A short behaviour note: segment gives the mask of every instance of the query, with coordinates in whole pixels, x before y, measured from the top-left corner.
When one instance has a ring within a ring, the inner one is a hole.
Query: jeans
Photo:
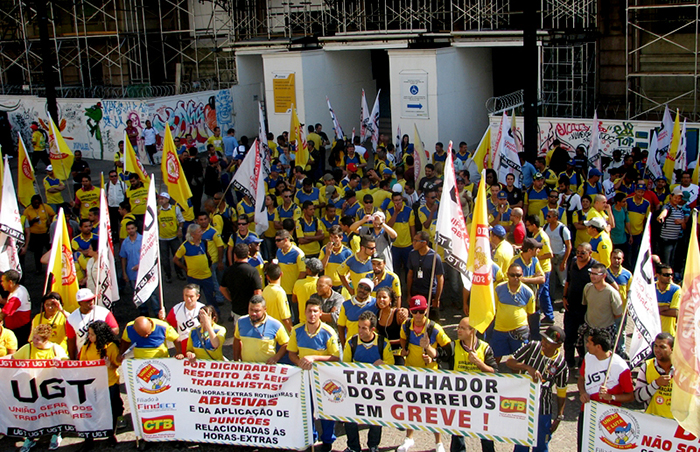
[[[187,281],[188,284],[196,284],[200,286],[200,293],[203,293],[208,304],[215,308],[217,314],[220,314],[220,311],[214,295],[214,287],[213,276],[205,279],[199,279],[188,276]]]
[[[402,248],[400,247],[392,246],[391,251],[394,271],[401,280],[403,275],[404,281],[407,274],[407,265],[410,252],[413,248],[411,246]]]
[[[550,280],[551,272],[545,272],[545,283],[540,285],[539,292],[540,307],[543,313],[547,318],[552,320],[554,319],[554,315],[552,302],[550,294]],[[539,338],[534,338],[532,339],[539,340]]]
[[[665,264],[673,266],[675,259],[676,248],[679,240],[673,240],[659,239],[660,247],[660,254],[661,262]]]
[[[465,440],[463,436],[452,435],[450,447],[450,452],[466,452]],[[482,452],[495,452],[494,442],[490,440],[481,439],[481,448]]]
[[[220,291],[220,287],[219,280],[221,279],[223,272],[219,272],[217,268],[219,263],[213,263],[211,267],[212,277],[214,285],[214,297],[217,303],[224,303],[225,299]]]
[[[540,310],[536,310],[533,314],[528,315],[528,324],[529,328],[530,340],[538,341],[541,339],[540,328]]]
[[[538,430],[537,435],[537,445],[531,448],[532,452],[548,452],[548,443],[551,439],[550,432],[552,421],[551,414],[539,414]],[[526,446],[517,445],[514,448],[514,452],[526,452],[531,449]]]
[[[347,439],[347,446],[354,452],[361,452],[362,450],[360,443],[359,432],[359,427],[357,423],[344,423]],[[382,427],[377,425],[369,425],[367,444],[368,448],[376,448],[380,445],[382,431]]]
[[[557,292],[556,289],[558,287],[563,289],[566,279],[566,266],[563,272],[559,269],[562,261],[563,261],[564,255],[554,255],[551,260],[552,269],[549,280],[549,289],[550,299],[554,297]]]
[[[641,245],[642,239],[642,233],[637,235],[632,235],[632,244],[629,245],[629,252],[625,255],[625,259],[627,262],[628,267],[626,268],[634,269],[636,265],[636,261],[638,256]]]
[[[263,237],[263,244],[262,251],[263,259],[268,262],[276,258],[276,252],[277,248],[276,243],[274,237]]]
[[[174,238],[165,240],[159,239],[160,254],[161,264],[161,270],[165,275],[168,279],[172,276],[171,259],[170,255],[172,254],[174,256],[181,244],[180,239],[176,237]],[[176,273],[180,274],[182,270],[176,267]]]

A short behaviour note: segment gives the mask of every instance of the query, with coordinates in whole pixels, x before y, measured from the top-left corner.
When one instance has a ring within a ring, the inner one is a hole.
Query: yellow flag
[[[678,109],[676,116],[673,129],[670,147],[663,167],[664,174],[669,184],[673,184],[675,180],[674,174],[673,174],[675,163],[675,157],[680,144],[681,132],[679,118],[680,118]]]
[[[671,412],[678,423],[687,431],[696,436],[700,436],[700,359],[697,354],[700,338],[700,251],[697,235],[697,212],[694,212],[692,229],[688,250],[679,310],[676,337],[672,354],[672,359],[674,370],[671,405]]]
[[[131,173],[136,173],[144,184],[144,186],[148,185],[150,179],[146,174],[145,170],[137,156],[125,132],[124,137],[124,154],[125,162],[124,167],[126,172]]]
[[[292,104],[292,110],[289,140],[291,142],[296,140],[296,154],[295,165],[306,168],[309,160],[309,154],[303,128],[299,120],[295,106]]]
[[[0,187],[2,187],[4,174],[4,164],[5,158],[6,158],[4,154],[1,154],[0,157]],[[1,147],[0,145],[0,149],[1,151]]]
[[[430,159],[423,147],[423,143],[418,132],[417,127],[414,122],[414,165],[415,175],[416,189],[418,184],[423,177],[425,177],[425,166],[430,163]]]
[[[176,151],[168,122],[165,126],[165,135],[163,147],[163,157],[161,163],[161,168],[163,179],[169,194],[180,206],[183,212],[183,216],[186,221],[190,221],[194,220],[193,208],[188,201],[192,198],[192,192],[186,179]]]
[[[470,324],[482,333],[488,328],[495,316],[495,295],[494,291],[491,254],[489,238],[489,229],[486,188],[485,183],[486,177],[483,171],[474,208],[474,212],[469,239],[469,256],[467,267],[473,274],[470,302]]]
[[[489,126],[486,131],[481,140],[474,154],[473,159],[480,173],[485,169],[491,168],[490,155],[491,127]]]
[[[54,234],[53,239],[49,263],[47,269],[47,285],[49,292],[53,291],[59,293],[62,298],[65,311],[70,313],[78,307],[76,299],[76,294],[78,290],[78,282],[73,257],[71,246],[71,241],[69,236],[64,214],[63,209],[60,209]]]
[[[52,118],[49,118],[51,131],[49,153],[49,157],[54,170],[54,174],[59,180],[64,181],[68,180],[71,176],[71,170],[74,160],[74,156],[73,152],[66,143],[59,130]]]
[[[35,179],[34,170],[22,139],[21,135],[19,135],[18,146],[18,173],[17,184],[18,188],[17,193],[20,203],[25,207],[29,206],[31,202],[31,199],[36,193],[34,182]]]

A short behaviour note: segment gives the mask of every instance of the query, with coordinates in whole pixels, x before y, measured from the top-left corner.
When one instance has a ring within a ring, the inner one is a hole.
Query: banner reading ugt
[[[81,437],[104,438],[111,432],[112,424],[108,386],[108,378],[104,361],[11,360],[0,360],[0,432],[9,436],[35,438],[45,435],[69,432],[74,433]]]

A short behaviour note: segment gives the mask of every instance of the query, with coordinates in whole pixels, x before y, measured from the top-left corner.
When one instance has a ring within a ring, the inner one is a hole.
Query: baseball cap
[[[397,183],[392,186],[392,192],[397,193],[401,193],[403,192],[403,188],[400,183]]]
[[[589,227],[594,227],[598,229],[605,229],[607,225],[607,222],[601,217],[596,217],[589,220],[588,220],[584,222],[585,226]]]
[[[377,254],[371,257],[371,261],[378,261],[385,262],[385,258],[383,255]]]
[[[82,288],[77,291],[76,296],[76,301],[78,302],[87,301],[95,298],[95,294],[88,288]]]
[[[357,165],[354,163],[350,163],[347,165],[347,169],[348,171],[353,173],[357,171]]]
[[[52,165],[48,165],[46,168],[47,171],[53,171],[53,167]]]
[[[270,171],[273,172],[278,172],[278,173],[282,172],[282,168],[280,166],[276,165],[272,165]]]
[[[525,238],[523,241],[522,248],[521,246],[522,251],[528,251],[533,248],[537,249],[538,248],[542,248],[542,243],[541,243],[536,240],[532,238]]]
[[[674,195],[683,195],[683,191],[680,186],[676,187],[675,187],[672,193]]]
[[[329,181],[334,180],[334,176],[332,174],[328,173],[324,175],[323,178],[324,181]]]
[[[594,168],[589,171],[589,177],[594,177],[596,176],[601,177],[602,175],[601,171],[596,168]]]
[[[498,237],[502,238],[506,236],[506,231],[504,227],[500,225],[497,225],[490,228],[491,232]]]
[[[244,239],[244,243],[247,244],[257,243],[261,243],[263,240],[259,238],[252,234],[250,234]]]
[[[336,192],[336,187],[332,185],[329,185],[325,187],[326,198],[327,197],[333,196],[331,195]]]
[[[219,161],[218,157],[214,155],[214,156],[209,157],[209,163],[217,163]]]
[[[567,165],[574,166],[576,166],[576,161],[574,159],[570,159],[567,163]]]
[[[497,196],[498,199],[507,199],[508,197],[507,192],[502,190],[502,191],[499,192]]]
[[[390,168],[386,167],[385,167],[382,172],[384,174],[393,174],[393,172]]]
[[[560,344],[564,342],[566,338],[566,335],[562,328],[557,326],[553,325],[548,327],[542,335],[542,338],[553,344]]]
[[[171,197],[168,192],[163,192],[158,196],[168,199],[172,198]]]
[[[536,172],[533,178],[534,180],[545,179],[543,175],[539,172]]]
[[[358,282],[358,286],[363,284],[368,286],[370,289],[370,291],[374,290],[374,284],[371,279],[367,278],[363,278]]]
[[[425,297],[421,295],[414,295],[409,301],[409,308],[411,312],[419,310],[427,310],[427,301]]]

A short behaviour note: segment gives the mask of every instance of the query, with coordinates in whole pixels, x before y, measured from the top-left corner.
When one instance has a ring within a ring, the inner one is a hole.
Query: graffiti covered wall
[[[652,137],[652,131],[661,126],[660,122],[642,121],[629,121],[600,119],[602,125],[600,129],[600,138],[604,154],[611,157],[613,150],[619,149],[626,153],[630,151],[632,147],[638,146],[643,150],[648,148]],[[587,148],[590,142],[593,119],[547,118],[538,118],[539,138],[539,154],[543,154],[552,147],[552,142],[557,138],[572,156],[577,146],[582,145]],[[501,116],[491,116],[490,120],[492,142],[494,146],[500,124]],[[688,152],[691,156],[697,154],[697,140],[688,139],[689,148]],[[700,124],[694,123],[688,123],[687,133],[696,135]],[[521,141],[523,128],[522,117],[517,117],[518,130],[517,134]]]
[[[205,150],[204,144],[217,125],[221,126],[223,134],[234,125],[234,108],[232,91],[227,89],[145,100],[134,99],[112,100],[90,99],[58,99],[59,120],[57,125],[66,141],[73,151],[80,150],[86,158],[111,160],[123,135],[127,120],[131,119],[134,126],[141,132],[145,127],[145,120],[151,120],[153,127],[163,136],[166,121],[172,126],[174,135],[183,137],[188,133],[192,134],[201,151]],[[0,96],[0,109],[7,112],[15,144],[19,131],[28,147],[31,140],[31,123],[36,120],[45,131],[49,129],[48,115],[44,98],[29,96],[14,97]],[[144,146],[139,142],[140,149]]]

